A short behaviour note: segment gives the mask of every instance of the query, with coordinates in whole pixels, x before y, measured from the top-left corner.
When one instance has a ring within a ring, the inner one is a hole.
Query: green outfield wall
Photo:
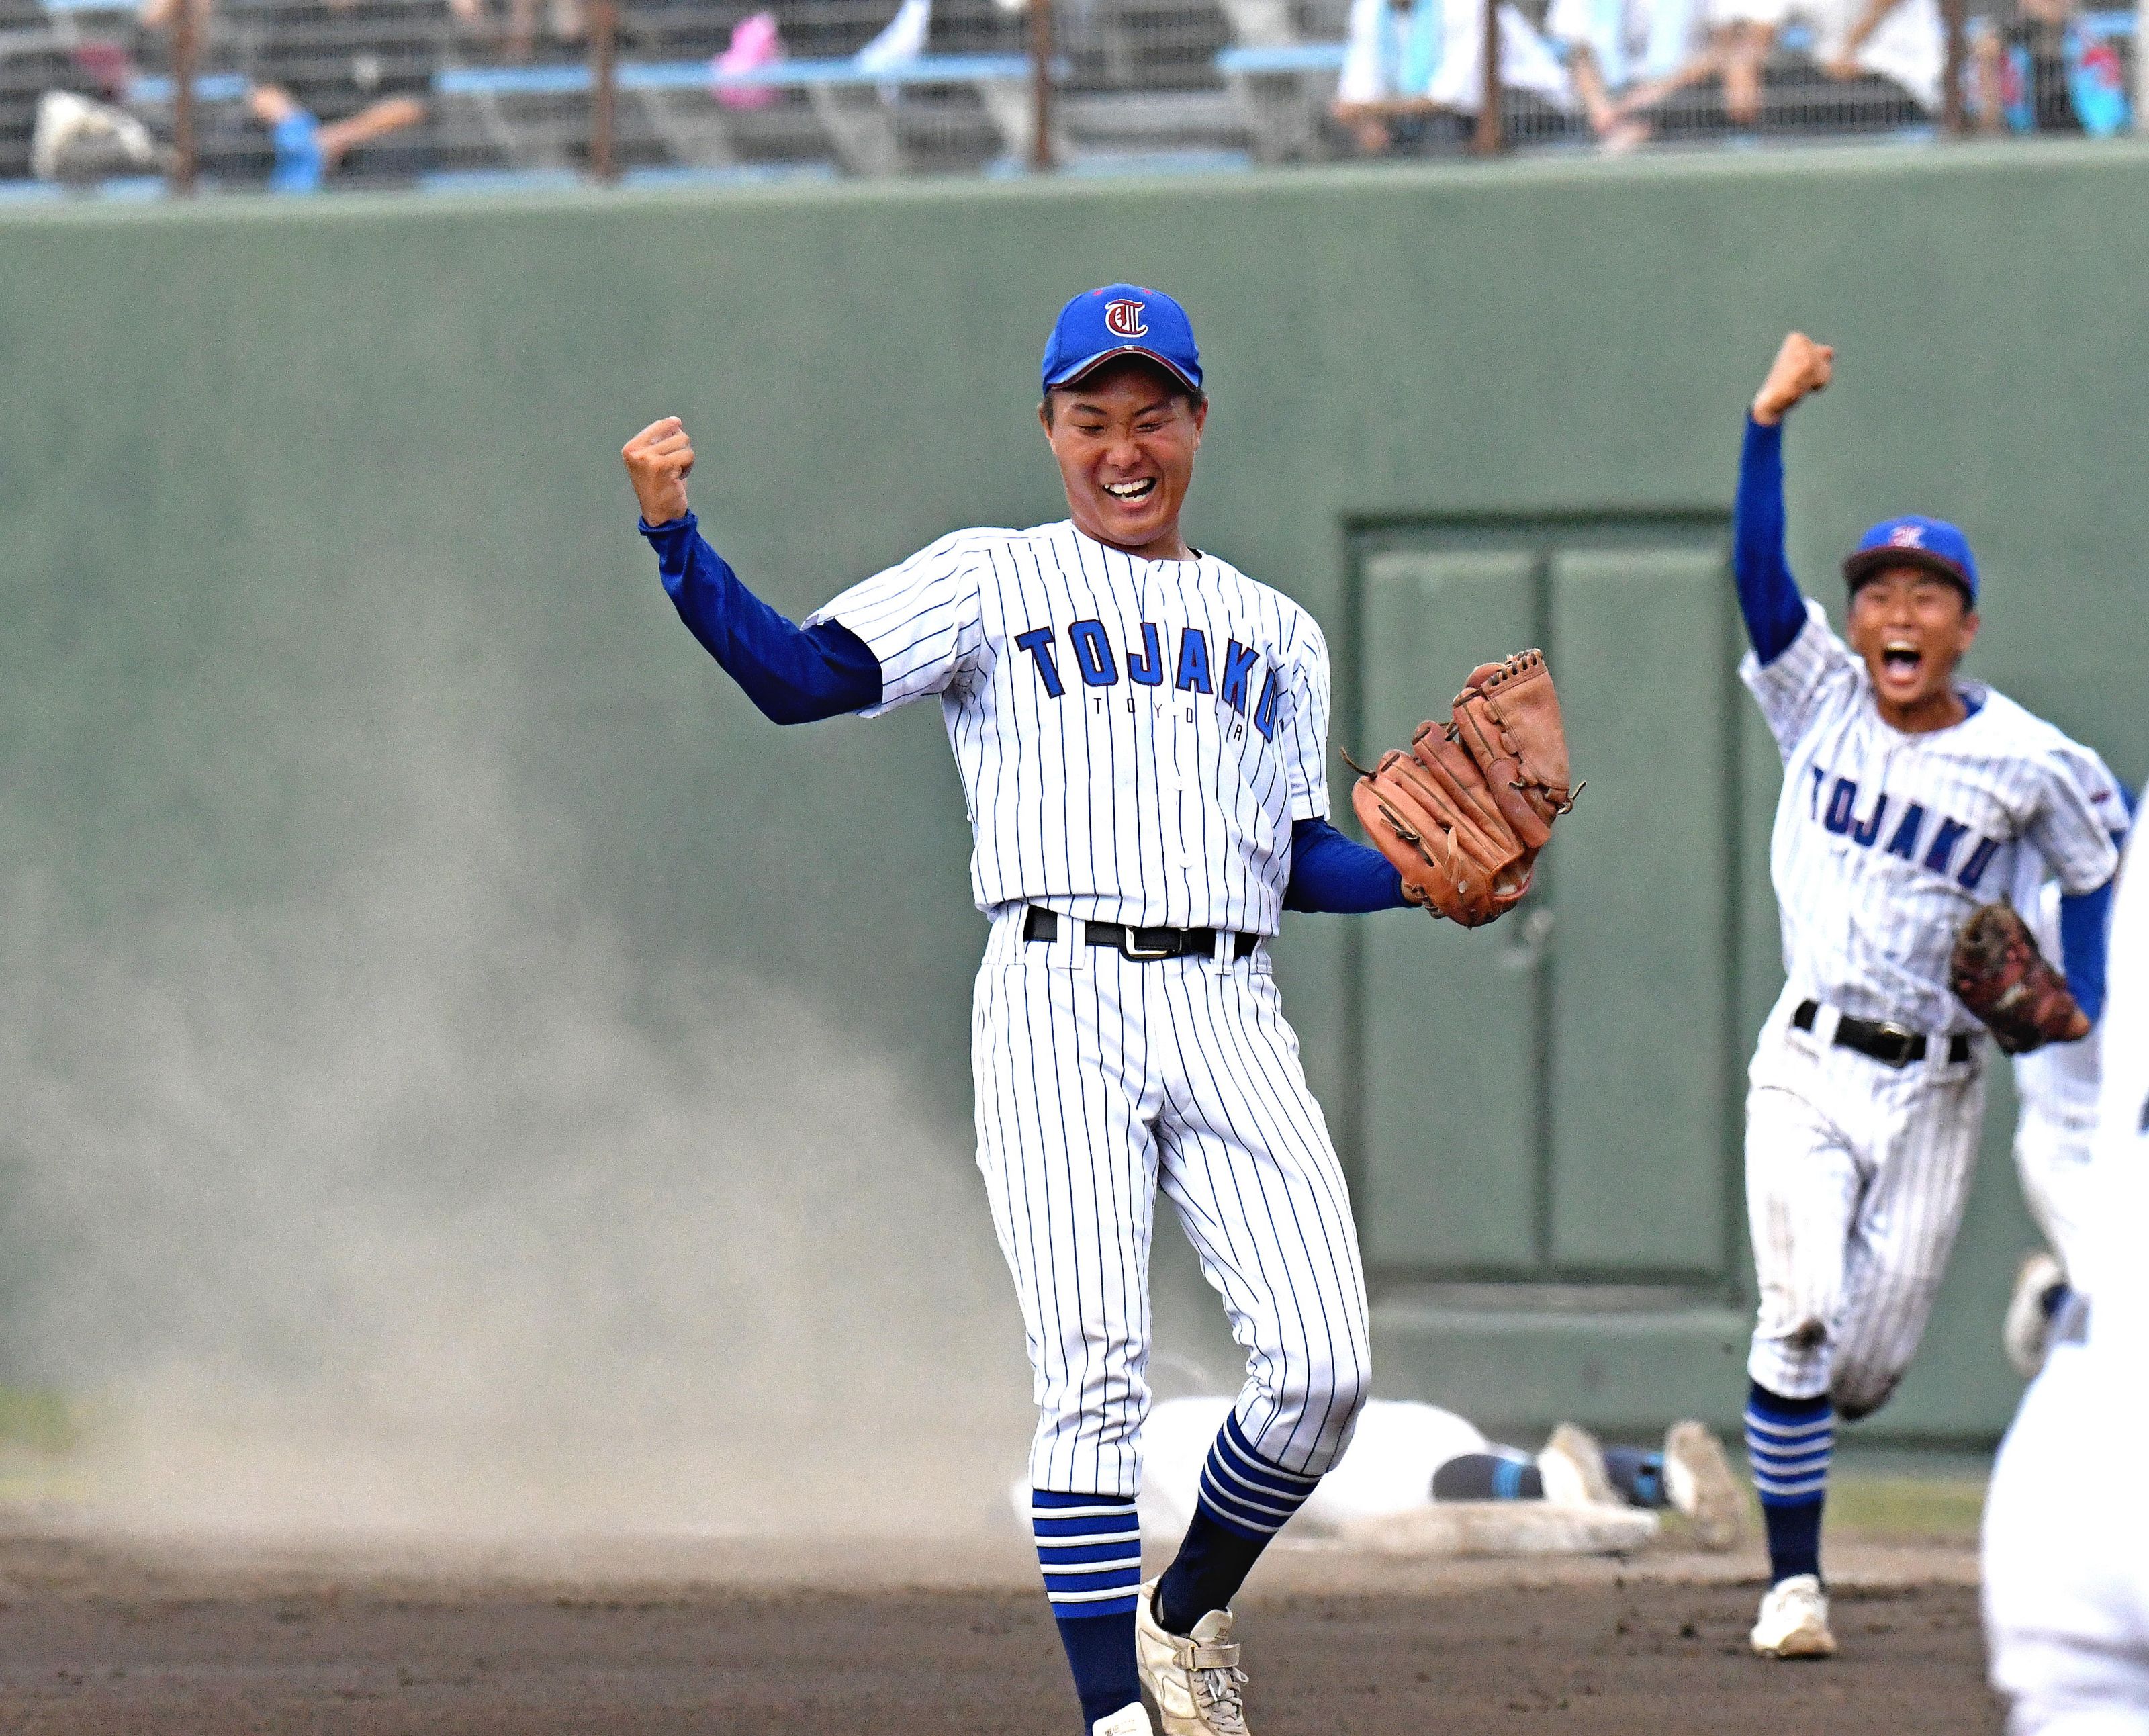
[[[1062,511],[1031,408],[1044,330],[1065,294],[1115,277],[1168,286],[1195,314],[1215,400],[1191,508],[1191,536],[1311,606],[1336,648],[1336,744],[1376,749],[1514,633],[1553,646],[1592,791],[1549,859],[1548,931],[1437,935],[1415,914],[1291,919],[1281,967],[1311,1073],[1356,1175],[1378,1277],[1382,1383],[1508,1423],[1736,1415],[1747,1297],[1736,1140],[1744,1052],[1778,980],[1763,852],[1775,763],[1730,673],[1737,634],[1722,564],[1743,403],[1789,325],[1838,344],[1839,383],[1796,419],[1789,448],[1793,565],[1829,601],[1839,554],[1871,519],[1912,508],[1963,521],[1989,577],[1975,672],[2099,747],[2130,782],[2149,776],[2149,497],[2141,335],[2149,251],[2149,152],[2108,143],[1338,170],[1151,182],[942,183],[727,193],[46,209],[0,214],[0,612],[7,800],[0,833],[23,1076],[62,1077],[97,1044],[79,999],[148,975],[163,997],[237,994],[220,958],[271,977],[283,936],[332,984],[339,949],[475,921],[522,974],[476,967],[439,1015],[513,1030],[532,960],[585,970],[594,931],[632,1018],[662,1034],[700,996],[803,996],[833,1044],[892,1057],[952,1169],[970,1161],[967,995],[983,926],[969,904],[963,803],[936,715],[781,732],[761,721],[677,626],[638,538],[617,449],[644,421],[677,412],[697,437],[696,507],[747,581],[793,614],[957,525],[1037,522]],[[2014,1401],[1996,1326],[2027,1226],[2006,1154],[2012,1101],[1998,1085],[1972,1211],[1924,1359],[1869,1437],[1989,1441]],[[1190,1351],[1229,1367],[1185,1251],[1167,1236],[1158,1281]],[[0,1207],[13,1292],[67,1251],[48,1223]],[[823,1058],[805,1052],[758,1088],[811,1105]],[[11,1327],[6,1353],[29,1378],[78,1377]],[[1496,1134],[1473,1143],[1469,1090],[1492,1089]],[[988,1238],[983,1210],[919,1234]],[[813,1166],[810,1137],[767,1160]]]

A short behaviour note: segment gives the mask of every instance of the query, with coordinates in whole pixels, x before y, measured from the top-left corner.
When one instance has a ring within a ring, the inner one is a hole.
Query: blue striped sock
[[[1205,1465],[1195,1516],[1178,1555],[1159,1584],[1157,1618],[1167,1631],[1185,1634],[1209,1612],[1227,1608],[1271,1538],[1308,1499],[1320,1479],[1284,1471],[1256,1454],[1233,1415],[1226,1417]]]
[[[1135,1615],[1141,1577],[1140,1538],[1135,1502],[1125,1497],[1033,1490],[1032,1522],[1045,1586],[1081,1705],[1085,1728],[1140,1699],[1135,1646]]]
[[[1803,1573],[1819,1576],[1821,1521],[1835,1424],[1832,1405],[1825,1396],[1799,1399],[1783,1397],[1754,1383],[1750,1390],[1744,1416],[1747,1447],[1768,1535],[1772,1583]]]

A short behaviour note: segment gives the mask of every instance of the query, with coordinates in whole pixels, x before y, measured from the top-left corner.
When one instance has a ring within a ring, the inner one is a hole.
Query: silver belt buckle
[[[1911,1044],[1920,1034],[1892,1021],[1876,1021],[1874,1027],[1877,1031],[1900,1044],[1899,1058],[1888,1064],[1899,1069],[1909,1064],[1910,1059],[1909,1052]]]
[[[1175,949],[1169,947],[1158,950],[1145,950],[1140,947],[1136,938],[1137,930],[1135,925],[1122,924],[1122,951],[1128,959],[1140,961],[1160,959],[1175,956]]]

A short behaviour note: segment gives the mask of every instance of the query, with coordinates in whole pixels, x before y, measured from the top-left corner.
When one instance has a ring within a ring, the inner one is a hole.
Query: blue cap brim
[[[1138,345],[1125,345],[1099,351],[1062,370],[1045,382],[1045,390],[1054,390],[1074,384],[1102,365],[1115,359],[1130,355],[1142,357],[1162,367],[1190,391],[1200,392],[1200,383],[1189,376],[1179,365],[1156,350]]]
[[[1890,567],[1910,566],[1920,568],[1956,583],[1974,606],[1976,589],[1969,575],[1960,566],[1931,550],[1916,547],[1884,546],[1853,552],[1843,563],[1844,577],[1853,590],[1876,573]]]

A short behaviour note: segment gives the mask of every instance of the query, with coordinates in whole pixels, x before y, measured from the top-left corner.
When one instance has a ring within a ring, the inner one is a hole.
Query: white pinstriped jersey
[[[1115,923],[1278,932],[1293,821],[1328,813],[1324,759],[1330,675],[1324,637],[1298,605],[1208,554],[1185,562],[1144,561],[1095,541],[1066,521],[1027,530],[967,529],[944,537],[903,563],[853,586],[808,619],[839,621],[881,659],[884,697],[868,715],[937,694],[963,781],[974,833],[973,894],[983,911],[1031,901],[1077,918]]]
[[[2100,760],[2050,725],[1981,684],[1962,684],[1973,714],[1948,730],[1905,735],[1880,718],[1864,662],[1829,629],[1822,606],[1809,599],[1809,620],[1790,647],[1764,668],[1750,650],[1739,666],[1783,753],[1786,772],[1772,838],[1771,872],[1781,912],[1784,968],[1793,989],[1851,1014],[1931,1032],[1974,1031],[1979,1025],[1949,989],[1947,965],[1954,937],[1971,910],[2012,886],[2026,846],[2069,893],[2091,892],[2109,879],[2118,861],[2101,805],[2116,793]]]

